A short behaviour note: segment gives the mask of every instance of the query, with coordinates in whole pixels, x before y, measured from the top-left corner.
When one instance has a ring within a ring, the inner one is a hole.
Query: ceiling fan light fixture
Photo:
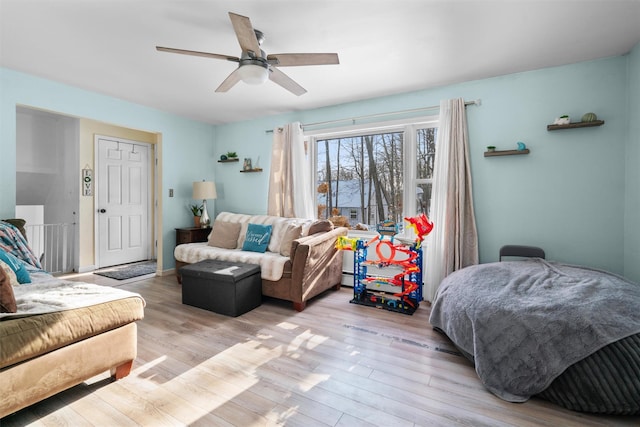
[[[260,47],[264,40],[264,35],[261,31],[254,29],[248,17],[229,12],[229,16],[241,49],[241,57],[204,52],[156,46],[157,51],[218,59],[237,63],[238,65],[215,90],[215,92],[226,92],[240,81],[244,82],[250,85],[259,85],[269,80],[297,96],[303,95],[307,91],[277,67],[339,64],[338,55],[334,53],[284,53],[268,55]]]
[[[248,84],[253,85],[258,85],[264,83],[268,78],[268,68],[264,66],[260,65],[252,64],[245,64],[239,68],[238,72],[242,81]]]

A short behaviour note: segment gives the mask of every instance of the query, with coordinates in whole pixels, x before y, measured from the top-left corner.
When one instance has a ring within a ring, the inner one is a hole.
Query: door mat
[[[95,271],[94,274],[118,280],[124,280],[149,274],[156,272],[156,260],[150,260],[141,262],[111,267]]]

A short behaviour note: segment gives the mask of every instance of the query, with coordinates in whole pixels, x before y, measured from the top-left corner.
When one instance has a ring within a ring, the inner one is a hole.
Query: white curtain
[[[300,123],[296,122],[274,129],[268,198],[268,214],[284,217],[314,218],[313,196],[311,182],[311,175],[312,167],[309,152]]]
[[[432,195],[432,206],[431,219],[434,223],[434,229],[426,238],[426,259],[423,296],[427,301],[433,301],[441,281],[450,273],[461,268],[478,263],[478,244],[473,203],[465,104],[462,98],[447,100],[442,100],[440,104],[440,123],[437,136]]]

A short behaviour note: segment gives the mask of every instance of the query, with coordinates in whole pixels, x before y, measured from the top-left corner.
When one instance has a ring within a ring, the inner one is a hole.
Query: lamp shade
[[[265,66],[253,64],[246,64],[239,67],[238,72],[242,81],[248,84],[252,85],[256,85],[264,83],[268,79],[269,73],[268,69]]]
[[[193,197],[191,198],[198,200],[215,199],[217,198],[217,194],[214,182],[201,181],[199,182],[193,182]]]

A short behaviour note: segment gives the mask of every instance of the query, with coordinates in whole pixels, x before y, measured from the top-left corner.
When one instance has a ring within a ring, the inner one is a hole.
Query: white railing
[[[40,259],[43,269],[53,274],[58,273],[65,273],[72,272],[74,268],[75,238],[75,223],[61,223],[59,224],[27,224],[25,228],[29,245],[36,256]]]

